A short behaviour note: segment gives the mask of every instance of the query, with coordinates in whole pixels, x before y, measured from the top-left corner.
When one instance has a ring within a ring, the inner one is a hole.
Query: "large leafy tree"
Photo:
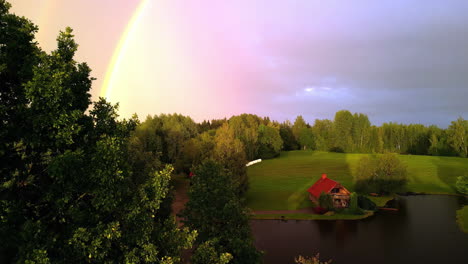
[[[302,149],[306,150],[307,149],[314,149],[315,142],[314,140],[314,136],[313,132],[311,128],[302,128],[300,131],[298,141]]]
[[[251,160],[257,158],[259,145],[258,142],[259,137],[258,132],[258,126],[262,123],[262,119],[256,115],[248,114],[243,114],[238,116],[234,116],[229,119],[229,127],[233,131],[235,138],[240,140],[244,145],[247,160]]]
[[[449,140],[450,144],[456,152],[457,153],[462,157],[468,157],[468,120],[464,120],[464,119],[460,117],[456,121],[452,121],[451,124],[448,129]]]
[[[308,128],[308,126],[304,119],[300,114],[299,116],[297,116],[292,127],[292,131],[295,138],[298,143],[301,132],[304,128]]]
[[[258,138],[259,146],[259,157],[267,159],[268,158],[272,158],[278,156],[282,147],[283,143],[282,139],[279,132],[279,129],[273,127],[269,125],[263,125],[263,124],[259,126],[259,140]]]
[[[294,136],[291,123],[288,119],[286,121],[280,124],[279,131],[281,137],[283,142],[283,149],[287,151],[291,150],[295,150],[298,149],[298,144],[296,139]]]
[[[249,218],[246,210],[242,205],[236,193],[236,185],[233,180],[231,173],[218,163],[212,160],[207,160],[197,167],[189,193],[189,200],[183,213],[186,225],[198,231],[200,236],[196,239],[200,243],[215,239],[217,242],[212,245],[219,252],[229,252],[233,257],[232,263],[260,263],[260,253],[254,248],[250,227],[248,222]]]
[[[198,133],[198,129],[196,124],[190,117],[177,114],[160,114],[162,115],[148,116],[146,119],[136,130],[134,136],[138,137],[144,149],[159,155],[161,160],[166,163],[175,163],[179,157],[185,142],[189,139],[195,137]]]
[[[19,150],[25,148],[24,144],[20,143],[22,139],[29,130],[31,120],[27,117],[29,112],[27,108],[28,101],[25,94],[24,84],[31,80],[33,76],[33,67],[38,64],[40,51],[34,40],[34,36],[38,29],[32,22],[28,20],[9,13],[11,5],[4,0],[0,0],[0,121],[0,177],[4,177],[18,170],[22,171],[26,170],[27,165],[22,161],[23,155]],[[5,194],[0,193],[1,197]]]
[[[212,157],[221,164],[222,164],[224,168],[231,172],[234,184],[239,195],[243,195],[248,189],[248,180],[246,166],[247,161],[246,157],[244,144],[239,139],[235,138],[235,135],[233,131],[227,123],[225,123],[216,131],[216,135],[214,138],[215,143]]]
[[[316,119],[312,128],[315,148],[318,150],[327,151],[332,147],[333,139],[332,141],[333,126],[333,122],[330,120],[326,119],[322,120]]]
[[[355,151],[358,150],[356,151],[362,152],[366,150],[366,146],[368,145],[370,130],[370,122],[367,116],[367,115],[360,113],[355,113],[353,116],[353,128],[352,130],[353,140],[355,144]]]
[[[148,163],[142,172],[137,171],[138,166],[129,158],[138,148],[130,148],[128,138],[137,120],[117,121],[117,108],[101,98],[89,113],[85,112],[91,104],[89,92],[91,85],[90,68],[84,63],[78,63],[73,59],[78,46],[69,27],[57,37],[58,48],[50,54],[42,53],[33,41],[36,28],[27,20],[8,13],[9,4],[0,0],[0,48],[1,64],[0,81],[2,106],[1,111],[3,125],[0,130],[1,139],[0,160],[9,163],[1,166],[0,187],[0,262],[37,263],[114,263],[118,262],[137,263],[153,262],[170,263],[177,261],[182,247],[189,247],[196,234],[176,228],[174,219],[160,207],[169,190],[171,167],[156,171],[157,163]]]
[[[378,156],[375,160],[365,156],[359,160],[356,172],[356,189],[360,192],[393,193],[397,191],[401,191],[407,182],[407,170],[406,165],[401,162],[396,153],[387,153]]]
[[[336,150],[348,152],[353,150],[354,147],[352,129],[353,131],[353,115],[349,111],[345,110],[341,110],[336,113],[334,119],[333,127],[334,143],[334,147]]]
[[[468,176],[466,173],[465,175],[457,177],[456,186],[457,191],[463,194],[468,195]]]

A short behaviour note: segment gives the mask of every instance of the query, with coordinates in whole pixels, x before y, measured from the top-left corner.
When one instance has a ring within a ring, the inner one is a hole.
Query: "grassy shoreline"
[[[292,214],[270,214],[252,215],[249,219],[262,220],[358,220],[366,218],[374,215],[374,212],[368,210],[365,214],[361,215],[339,214],[339,213],[331,215],[308,214],[304,213]]]
[[[313,151],[289,151],[281,153],[280,157],[263,161],[248,168],[250,187],[246,195],[247,207],[254,211],[273,211],[300,210],[311,206],[306,190],[320,177],[322,173],[327,173],[328,177],[341,183],[350,191],[354,191],[357,163],[364,156],[373,156],[377,154],[336,153]],[[468,164],[467,159],[456,157],[444,157],[409,155],[401,155],[399,156],[408,169],[408,183],[404,192],[411,194],[444,195],[458,195],[455,188],[456,178],[468,171]],[[369,197],[381,208],[389,199],[385,197]],[[262,218],[281,219],[281,215],[266,215]],[[282,219],[294,217],[303,219],[307,216],[294,216],[290,214]],[[308,218],[321,219],[325,217],[312,216]],[[338,220],[339,213],[333,217]],[[351,218],[343,215],[343,219]],[[257,220],[261,216],[255,216]]]
[[[367,218],[374,215],[374,212],[370,211],[366,211],[364,215],[357,215],[336,213],[332,215],[309,214],[305,213],[281,214],[262,214],[252,215],[249,219],[264,220],[359,220]],[[382,207],[389,201],[395,198],[394,196],[388,196],[378,197],[368,196],[368,198],[372,200],[378,207]]]
[[[457,222],[459,226],[462,231],[468,234],[468,205],[465,205],[464,207],[459,210],[457,210]]]
[[[327,215],[309,214],[303,213],[281,214],[267,214],[251,215],[250,219],[259,220],[359,220],[367,218],[374,215],[375,213],[371,211],[366,211],[365,215],[356,215],[344,214],[336,213],[332,215]],[[461,209],[457,211],[457,222],[464,233],[468,233],[468,204]],[[379,207],[384,207],[387,202],[397,197],[395,196],[389,196],[377,197],[367,196]],[[461,196],[466,196],[459,194],[429,193],[415,193],[409,195],[438,195]]]

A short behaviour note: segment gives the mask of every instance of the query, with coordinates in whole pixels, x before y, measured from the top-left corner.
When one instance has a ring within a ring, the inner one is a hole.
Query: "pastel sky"
[[[374,124],[391,122],[434,124],[445,127],[459,116],[468,117],[468,1],[464,0],[345,0],[290,0],[286,1],[262,0],[244,0],[228,1],[206,0],[10,0],[14,12],[29,18],[39,26],[38,43],[47,51],[53,49],[58,31],[69,25],[74,29],[79,48],[76,60],[88,62],[96,79],[92,91],[93,99],[104,95],[111,101],[120,103],[120,116],[127,117],[136,112],[142,120],[148,114],[171,113],[176,112],[191,116],[196,120],[228,117],[235,114],[252,113],[282,121],[302,114],[309,123],[318,118],[333,118],[335,112],[342,109],[366,113]]]

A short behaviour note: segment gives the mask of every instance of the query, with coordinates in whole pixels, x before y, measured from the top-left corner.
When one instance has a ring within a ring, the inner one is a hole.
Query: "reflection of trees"
[[[358,229],[358,221],[337,220],[335,221],[317,221],[319,233],[321,240],[332,240],[334,239],[336,243],[339,247],[343,247],[346,243],[349,238],[356,234]]]

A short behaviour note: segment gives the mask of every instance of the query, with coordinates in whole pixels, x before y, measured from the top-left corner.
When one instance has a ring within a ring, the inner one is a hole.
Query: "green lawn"
[[[457,211],[457,221],[461,229],[466,233],[468,233],[468,205],[466,206],[465,206],[461,209]]]
[[[248,168],[250,186],[247,196],[248,207],[254,210],[294,210],[309,207],[310,203],[306,190],[320,177],[322,173],[326,173],[332,179],[338,181],[351,191],[354,191],[354,180],[355,170],[358,160],[362,157],[369,154],[347,154],[312,151],[291,151],[282,153],[279,158],[263,161]],[[407,191],[418,192],[455,194],[454,185],[457,177],[468,172],[468,159],[455,157],[442,157],[407,155],[400,155],[401,160],[407,165],[409,181],[407,187]]]

